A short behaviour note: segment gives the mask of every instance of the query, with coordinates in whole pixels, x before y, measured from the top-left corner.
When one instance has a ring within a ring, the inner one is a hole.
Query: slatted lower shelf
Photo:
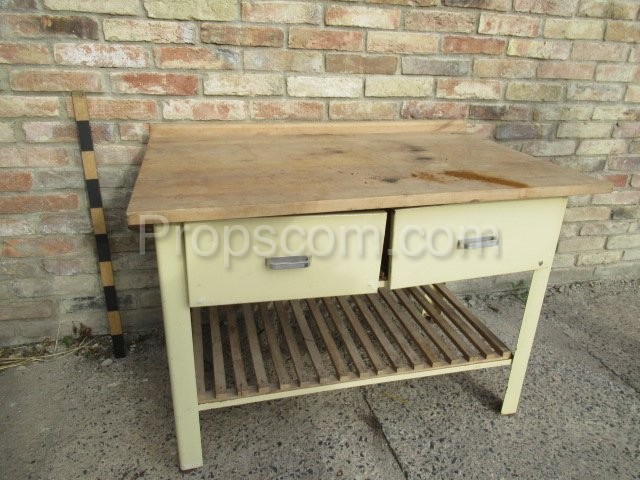
[[[364,295],[225,306],[192,309],[192,321],[198,397],[201,410],[343,388],[511,364],[512,353],[444,284],[396,290],[380,289],[378,295]]]

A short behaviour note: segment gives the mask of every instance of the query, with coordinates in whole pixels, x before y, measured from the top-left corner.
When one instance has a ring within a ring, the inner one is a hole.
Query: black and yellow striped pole
[[[81,153],[86,188],[88,197],[91,219],[97,250],[101,280],[104,292],[109,328],[109,332],[111,336],[114,356],[118,358],[126,356],[126,352],[123,334],[122,323],[118,305],[108,236],[95,158],[92,136],[89,121],[88,109],[85,95],[81,92],[72,92],[72,98]]]

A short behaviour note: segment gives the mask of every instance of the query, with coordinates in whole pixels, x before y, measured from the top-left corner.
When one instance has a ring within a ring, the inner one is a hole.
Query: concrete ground
[[[503,418],[497,411],[509,371],[501,368],[293,398],[202,413],[201,418],[205,467],[185,474],[178,473],[174,429],[164,347],[159,332],[137,343],[127,358],[102,367],[103,358],[73,356],[0,373],[0,479],[165,479],[366,478],[391,480],[404,478],[539,479],[640,479],[640,285],[639,281],[578,285],[548,292],[518,415]],[[514,295],[473,297],[469,303],[512,346],[524,305]]]

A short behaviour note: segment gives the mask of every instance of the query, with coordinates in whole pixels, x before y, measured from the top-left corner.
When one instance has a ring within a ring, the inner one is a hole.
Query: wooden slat
[[[220,340],[219,323],[214,309],[210,308],[214,357],[222,355],[222,347],[229,368],[233,368],[234,381],[231,388],[227,385],[223,395],[218,393],[223,387],[214,382],[214,390],[199,391],[198,399],[202,409],[233,405],[320,391],[327,391],[354,385],[372,384],[398,379],[415,378],[449,372],[458,372],[511,364],[511,354],[506,347],[502,357],[493,351],[485,357],[478,354],[467,334],[483,338],[488,330],[474,315],[474,322],[467,320],[451,292],[438,286],[396,290],[380,289],[377,295],[361,295],[275,302],[273,310],[265,303],[223,307],[228,330],[228,342]],[[284,344],[289,348],[293,368],[299,381],[293,381],[283,358]],[[248,361],[246,352],[250,352],[256,382],[247,385]],[[258,330],[263,324],[269,352],[262,350]],[[323,341],[336,373],[329,369],[318,334]],[[269,372],[273,365],[279,384],[269,383]],[[245,320],[246,336],[239,323],[240,307]],[[213,365],[224,372],[224,364],[218,360]],[[194,324],[194,335],[198,337],[198,327]],[[426,318],[421,306],[432,319]],[[257,323],[256,310],[262,324]],[[468,308],[465,315],[473,315]],[[318,331],[313,331],[314,321]],[[492,333],[489,338],[498,338]]]
[[[238,396],[243,396],[247,394],[247,389],[248,385],[242,353],[240,343],[240,337],[237,322],[237,312],[235,307],[228,306],[226,310],[228,335],[229,339],[234,379]]]
[[[268,310],[266,303],[259,303],[259,309],[263,327],[266,335],[270,353],[278,379],[279,385],[281,390],[292,388],[292,383],[284,365],[284,362],[273,324],[273,319]]]
[[[252,361],[254,372],[256,376],[257,388],[259,393],[264,393],[270,391],[269,383],[266,373],[259,340],[258,337],[252,307],[250,304],[243,304],[242,308]]]
[[[364,348],[368,356],[375,368],[377,374],[386,373],[390,372],[391,370],[384,362],[378,353],[377,349],[373,344],[370,339],[347,300],[348,297],[341,296],[337,298],[338,302],[351,326]]]
[[[315,321],[328,353],[334,366],[339,381],[346,381],[354,376],[349,371],[335,343],[323,316],[318,307],[315,299],[307,299],[306,301],[310,311]]]
[[[511,354],[508,347],[487,327],[483,324],[473,312],[447,287],[443,284],[436,284],[435,287],[473,326],[478,331],[479,331],[490,346],[495,349],[498,354],[504,358],[510,358]]]
[[[191,308],[191,315],[192,330],[195,372],[197,391],[199,394],[204,393],[205,389],[204,370],[203,345],[202,330],[202,311],[198,308]]]
[[[320,353],[306,319],[305,315],[299,302],[295,300],[289,301],[306,347],[317,375],[320,383],[327,383],[330,379],[324,367]]]
[[[484,358],[494,358],[498,356],[481,336],[474,330],[468,324],[443,298],[436,290],[429,286],[425,286],[421,288],[429,297],[446,315],[477,349],[480,351]]]
[[[438,348],[449,364],[459,359],[455,352],[444,342],[440,334],[436,332],[432,325],[428,323],[420,310],[419,310],[404,291],[400,290],[395,290],[394,292],[404,306],[420,326],[430,339]]]
[[[385,310],[377,295],[367,295],[368,299],[384,323],[387,328],[391,333],[398,344],[411,363],[414,369],[421,368],[425,368],[427,365],[415,351],[395,323],[388,318],[388,314]]]
[[[361,377],[370,376],[372,373],[365,364],[344,322],[332,301],[332,298],[323,298],[322,300],[326,308],[329,315],[332,319],[341,338],[351,358],[356,370],[358,376]]]
[[[444,318],[444,317],[425,296],[423,291],[416,287],[408,289],[412,295],[419,303],[458,349],[461,353],[465,361],[477,361],[483,359],[476,352],[468,347],[463,335],[456,330],[448,319]]]
[[[284,302],[274,302],[275,308],[285,339],[294,367],[300,385],[309,382],[304,366],[304,364],[298,348],[294,334],[290,324],[288,314]]]
[[[443,366],[447,364],[438,359],[438,355],[418,332],[411,320],[402,309],[400,304],[393,297],[391,293],[388,289],[383,288],[378,291],[389,306],[395,315],[401,322],[414,341],[416,343],[427,359],[431,366]]]
[[[217,307],[209,307],[209,314],[210,332],[212,347],[212,354],[214,389],[216,398],[227,398],[227,390],[225,374],[224,359],[221,335],[220,330],[220,322]]]
[[[381,345],[387,357],[391,362],[395,371],[400,372],[412,370],[411,368],[389,340],[376,319],[364,302],[364,297],[356,295],[352,297],[355,304]]]

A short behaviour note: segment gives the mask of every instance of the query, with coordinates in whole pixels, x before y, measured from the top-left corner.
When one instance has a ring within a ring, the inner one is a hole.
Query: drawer
[[[410,208],[395,210],[391,246],[393,251],[390,266],[390,288],[399,288],[530,270],[552,263],[566,203],[564,198],[509,201]]]
[[[191,306],[215,305],[377,292],[386,219],[386,211],[374,211],[363,213],[292,216],[186,223],[184,234],[189,301]]]

